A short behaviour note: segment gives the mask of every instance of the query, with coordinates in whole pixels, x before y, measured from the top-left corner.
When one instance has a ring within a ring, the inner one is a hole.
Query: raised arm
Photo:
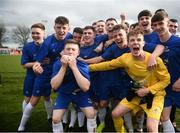
[[[156,57],[159,57],[164,51],[165,47],[162,45],[157,45],[155,49],[151,55],[150,59],[149,57],[148,66],[148,70],[151,70],[155,68],[157,64],[156,59]]]

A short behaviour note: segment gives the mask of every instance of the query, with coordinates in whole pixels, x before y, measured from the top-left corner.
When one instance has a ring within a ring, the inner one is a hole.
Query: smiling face
[[[161,41],[161,42],[165,42],[166,41],[170,38],[171,34],[169,31],[169,30],[168,26],[169,22],[168,14],[163,12],[158,12],[160,13],[157,13],[153,16],[151,22],[152,20],[152,25],[155,32],[157,32],[158,35]]]
[[[82,35],[84,43],[87,45],[95,44],[94,43],[95,34],[93,30],[94,29],[89,29],[91,28],[87,29],[84,29],[83,32],[83,37]]]
[[[39,28],[32,28],[31,30],[31,34],[33,41],[37,44],[41,44],[43,42],[45,35],[45,31]]]
[[[61,40],[63,40],[66,36],[69,30],[69,24],[55,24],[54,28],[55,30],[56,35],[55,33],[56,39]]]
[[[168,19],[166,18],[162,19],[164,20],[157,21],[152,23],[154,31],[158,33],[157,34],[161,37],[162,37],[169,33],[168,24]]]
[[[144,33],[151,31],[151,17],[149,16],[143,16],[139,18],[139,26],[143,32],[146,32]]]
[[[114,30],[113,33],[113,38],[116,44],[117,45],[119,46],[117,47],[123,48],[126,44],[127,46],[127,35],[124,29],[117,29],[119,30]]]
[[[111,29],[118,23],[114,20],[109,20],[107,21],[106,22],[106,30],[109,34],[109,31],[113,30]]]
[[[176,34],[176,33],[178,29],[178,22],[169,21],[169,25],[167,26],[169,26],[169,30],[172,34]]]
[[[106,32],[105,26],[105,22],[103,21],[98,21],[96,26],[96,30],[98,35],[104,35]]]
[[[137,34],[129,34],[128,41],[128,47],[130,48],[132,55],[136,58],[141,58],[143,55],[144,39],[143,34],[139,33],[135,33]]]

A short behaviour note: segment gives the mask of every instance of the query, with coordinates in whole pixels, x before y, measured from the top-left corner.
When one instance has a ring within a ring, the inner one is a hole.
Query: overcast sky
[[[110,17],[113,17],[119,20],[119,16],[121,12],[125,12],[127,15],[127,20],[131,23],[137,21],[137,14],[142,10],[147,9],[153,12],[160,8],[164,8],[168,12],[170,17],[178,19],[180,22],[180,0],[0,0],[0,21],[5,22],[6,26],[10,27],[19,24],[24,24],[30,27],[34,23],[39,22],[43,22],[46,26],[48,32],[53,32],[54,19],[58,16],[66,16],[70,21],[71,28],[74,28],[76,26],[84,27],[86,25],[90,25],[94,21],[101,19],[105,20]]]

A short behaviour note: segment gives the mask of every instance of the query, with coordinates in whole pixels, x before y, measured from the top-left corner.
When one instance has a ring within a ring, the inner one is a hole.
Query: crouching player
[[[112,112],[112,117],[115,118],[122,116],[131,110],[136,108],[139,107],[143,109],[147,115],[147,128],[148,132],[158,132],[158,124],[160,119],[161,113],[163,109],[165,92],[165,88],[170,82],[170,76],[165,66],[160,58],[156,58],[157,66],[154,70],[149,71],[147,68],[147,63],[151,55],[150,53],[143,51],[144,41],[143,34],[141,31],[137,30],[135,31],[131,31],[128,35],[128,45],[130,49],[131,53],[126,53],[113,60],[106,62],[101,63],[92,65],[90,65],[90,70],[93,71],[100,71],[116,69],[116,68],[123,67],[130,77],[135,81],[139,82],[143,82],[143,86],[135,92],[138,95],[134,97],[129,101],[125,98],[118,104]],[[146,103],[140,104],[142,97],[143,97],[149,94],[150,93],[154,95],[154,96],[151,108],[147,108],[147,104]]]
[[[53,113],[53,132],[63,132],[63,128],[61,120],[64,113],[68,107],[69,103],[73,102],[74,103],[81,108],[81,109],[85,114],[87,118],[87,128],[88,132],[92,132],[95,131],[96,126],[95,113],[94,109],[90,100],[88,97],[88,95],[87,91],[89,90],[90,82],[89,80],[90,78],[88,65],[85,63],[81,61],[77,60],[80,51],[78,42],[74,40],[67,40],[60,60],[59,60],[54,64],[53,71],[53,77],[51,80],[51,85],[53,89],[58,91],[58,96],[55,102]]]

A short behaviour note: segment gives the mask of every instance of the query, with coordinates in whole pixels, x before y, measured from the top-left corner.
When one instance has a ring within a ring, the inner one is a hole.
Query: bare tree
[[[2,23],[0,23],[0,48],[4,47],[2,45],[2,38],[6,31],[5,25]]]
[[[28,38],[29,40],[30,30],[27,26],[23,25],[19,25],[14,29],[13,30],[13,34],[17,39],[17,41],[21,44],[19,45],[23,45],[27,42]]]

